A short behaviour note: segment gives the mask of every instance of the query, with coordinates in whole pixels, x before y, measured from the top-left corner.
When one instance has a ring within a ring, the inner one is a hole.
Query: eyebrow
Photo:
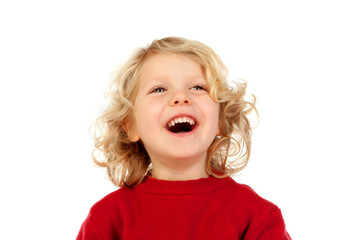
[[[204,75],[197,74],[199,75],[191,75],[186,78],[189,80],[194,80],[201,79],[206,80]],[[169,77],[164,75],[159,75],[151,79],[160,81],[165,80],[169,80]]]
[[[144,81],[143,82],[143,78],[141,82],[141,87],[146,87],[149,81],[152,80],[160,82],[162,82],[170,80],[170,78],[168,76],[164,75],[159,75],[152,78],[148,79]],[[191,75],[186,78],[191,81],[202,79],[208,84],[208,83],[204,75],[198,74],[194,74],[196,75]]]

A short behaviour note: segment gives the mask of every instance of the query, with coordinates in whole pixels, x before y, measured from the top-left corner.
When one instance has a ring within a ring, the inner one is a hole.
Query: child
[[[237,183],[229,176],[242,170],[246,165],[250,156],[251,138],[251,128],[247,115],[255,109],[254,103],[245,100],[246,83],[242,82],[234,82],[231,87],[227,81],[227,69],[216,54],[210,48],[199,42],[175,37],[170,37],[155,41],[146,48],[139,49],[120,70],[110,89],[111,104],[97,122],[99,129],[95,142],[96,149],[101,152],[104,159],[98,159],[94,153],[93,158],[96,164],[106,168],[111,181],[120,189],[106,196],[92,207],[78,234],[77,239],[162,239],[251,239],[276,240],[290,239],[279,208],[259,196],[248,186]]]

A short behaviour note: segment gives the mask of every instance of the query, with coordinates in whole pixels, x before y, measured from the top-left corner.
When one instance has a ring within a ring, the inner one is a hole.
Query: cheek
[[[138,127],[141,131],[147,132],[150,129],[156,128],[159,123],[160,125],[160,120],[162,109],[162,104],[161,104],[157,101],[146,101],[139,104],[138,105],[137,123]]]
[[[219,116],[219,105],[212,100],[211,98],[208,98],[203,101],[202,101],[200,106],[205,109],[205,112],[209,115],[211,119],[216,120],[218,120]]]
[[[219,128],[219,105],[216,103],[212,101],[207,102],[209,103],[205,103],[206,108],[206,112],[207,116],[206,116],[210,121],[211,126],[211,130],[212,134],[218,134]]]

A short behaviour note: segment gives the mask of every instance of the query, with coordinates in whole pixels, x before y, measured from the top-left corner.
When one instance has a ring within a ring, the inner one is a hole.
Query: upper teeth
[[[181,123],[185,122],[191,124],[189,125],[194,125],[195,123],[195,122],[192,118],[188,117],[177,117],[179,118],[175,118],[168,123],[168,126],[171,127],[175,125],[177,123]]]

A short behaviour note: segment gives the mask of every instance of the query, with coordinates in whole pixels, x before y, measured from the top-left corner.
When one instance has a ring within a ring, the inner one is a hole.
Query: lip
[[[175,115],[168,120],[165,125],[165,130],[170,134],[177,137],[185,137],[191,135],[195,132],[196,132],[199,126],[199,122],[196,117],[190,114],[180,113]],[[180,118],[178,117],[187,117],[192,118],[195,122],[195,126],[192,131],[188,132],[180,133],[174,133],[168,130],[167,126],[169,122],[176,118]]]

